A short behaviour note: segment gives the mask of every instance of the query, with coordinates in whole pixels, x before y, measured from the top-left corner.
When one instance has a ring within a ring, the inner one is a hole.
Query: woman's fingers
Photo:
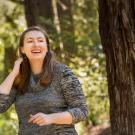
[[[41,120],[37,120],[36,123],[37,124],[39,125],[44,123],[44,119],[39,119]]]
[[[13,71],[16,77],[19,73],[20,67],[20,66],[23,60],[23,58],[19,57],[21,58],[19,58],[15,61]]]
[[[34,124],[38,124],[40,126],[47,125],[52,123],[52,118],[50,116],[43,113],[38,113],[34,115],[30,115],[30,119],[28,120],[29,124],[30,122]]]
[[[43,118],[39,116],[40,117],[35,118],[32,122],[33,123],[37,123],[39,121],[43,120]]]
[[[38,113],[34,115],[30,115],[31,118],[27,121],[30,122],[31,122],[39,117],[41,117],[41,113]]]
[[[40,116],[37,116],[33,117],[35,116],[31,117],[28,121],[29,122],[31,122],[38,117]]]

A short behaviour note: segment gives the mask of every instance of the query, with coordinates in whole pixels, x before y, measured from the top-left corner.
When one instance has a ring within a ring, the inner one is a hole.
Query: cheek
[[[25,48],[24,47],[24,52],[27,56],[28,55],[32,52],[31,51],[29,47]]]
[[[45,53],[46,52],[48,51],[48,47],[46,46],[44,46]]]

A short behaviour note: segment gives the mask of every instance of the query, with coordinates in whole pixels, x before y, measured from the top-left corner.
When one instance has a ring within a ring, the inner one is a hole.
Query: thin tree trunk
[[[72,57],[72,55],[77,53],[77,46],[75,45],[74,36],[75,35],[74,32],[74,23],[73,19],[74,11],[74,0],[57,0],[58,2],[57,7],[58,5],[58,10],[61,27],[62,31],[62,35],[64,35],[63,37],[64,47],[67,52],[70,52],[66,55],[70,55],[68,56]],[[67,24],[64,23],[66,22]],[[66,35],[66,39],[65,37]]]
[[[48,29],[50,29],[50,25],[52,25],[49,23],[53,21],[53,14],[52,9],[51,0],[24,0],[25,15],[28,27],[34,25],[40,25]]]
[[[106,56],[106,65],[108,81],[108,86],[110,102],[110,119],[111,123],[112,135],[135,135],[135,38],[134,34],[135,22],[135,1],[133,0],[116,0],[118,1],[110,0],[98,0],[99,2],[99,29],[104,52]]]
[[[8,75],[10,71],[13,67],[14,62],[16,58],[16,49],[10,44],[9,46],[8,42],[6,45],[5,43],[4,52],[4,69],[3,78],[4,78]],[[15,29],[17,28],[17,26],[14,21],[12,17],[6,14],[5,15],[6,22],[10,23],[11,27]]]
[[[13,68],[13,65],[16,58],[16,56],[15,52],[16,52],[14,48],[12,46],[7,48],[5,46],[5,50],[3,51],[5,51],[4,56],[4,77],[5,77],[9,74],[10,70],[8,70]],[[8,68],[7,69],[7,67],[8,67]]]
[[[62,34],[61,31],[62,33],[61,29],[59,17],[58,13],[57,4],[57,0],[52,0],[52,4],[54,17],[54,22],[56,29],[57,33],[59,36],[59,45],[60,43],[59,47],[60,45],[60,50],[63,51],[64,47],[61,35]],[[62,53],[61,56],[63,59],[65,57],[64,53]]]

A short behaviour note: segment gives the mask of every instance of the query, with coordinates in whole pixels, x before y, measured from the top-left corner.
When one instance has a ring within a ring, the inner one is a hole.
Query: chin
[[[42,56],[37,56],[29,58],[29,60],[44,60],[45,56],[44,57]]]
[[[36,58],[31,58],[31,60],[38,60],[36,59],[40,60],[43,60],[45,58],[43,57],[34,57]]]

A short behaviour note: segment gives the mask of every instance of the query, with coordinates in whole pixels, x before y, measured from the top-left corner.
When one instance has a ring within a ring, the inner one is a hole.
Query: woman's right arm
[[[10,95],[9,94],[14,81],[15,77],[16,77],[13,71],[6,77],[6,78],[0,86],[0,94]]]
[[[0,86],[0,113],[4,113],[12,104],[14,101],[15,97],[15,93],[16,93],[14,89],[12,89],[12,86],[14,81],[16,77],[19,73],[20,65],[23,60],[21,59],[23,58],[18,58],[20,59],[17,59],[14,65],[14,67],[12,71],[6,78]]]

